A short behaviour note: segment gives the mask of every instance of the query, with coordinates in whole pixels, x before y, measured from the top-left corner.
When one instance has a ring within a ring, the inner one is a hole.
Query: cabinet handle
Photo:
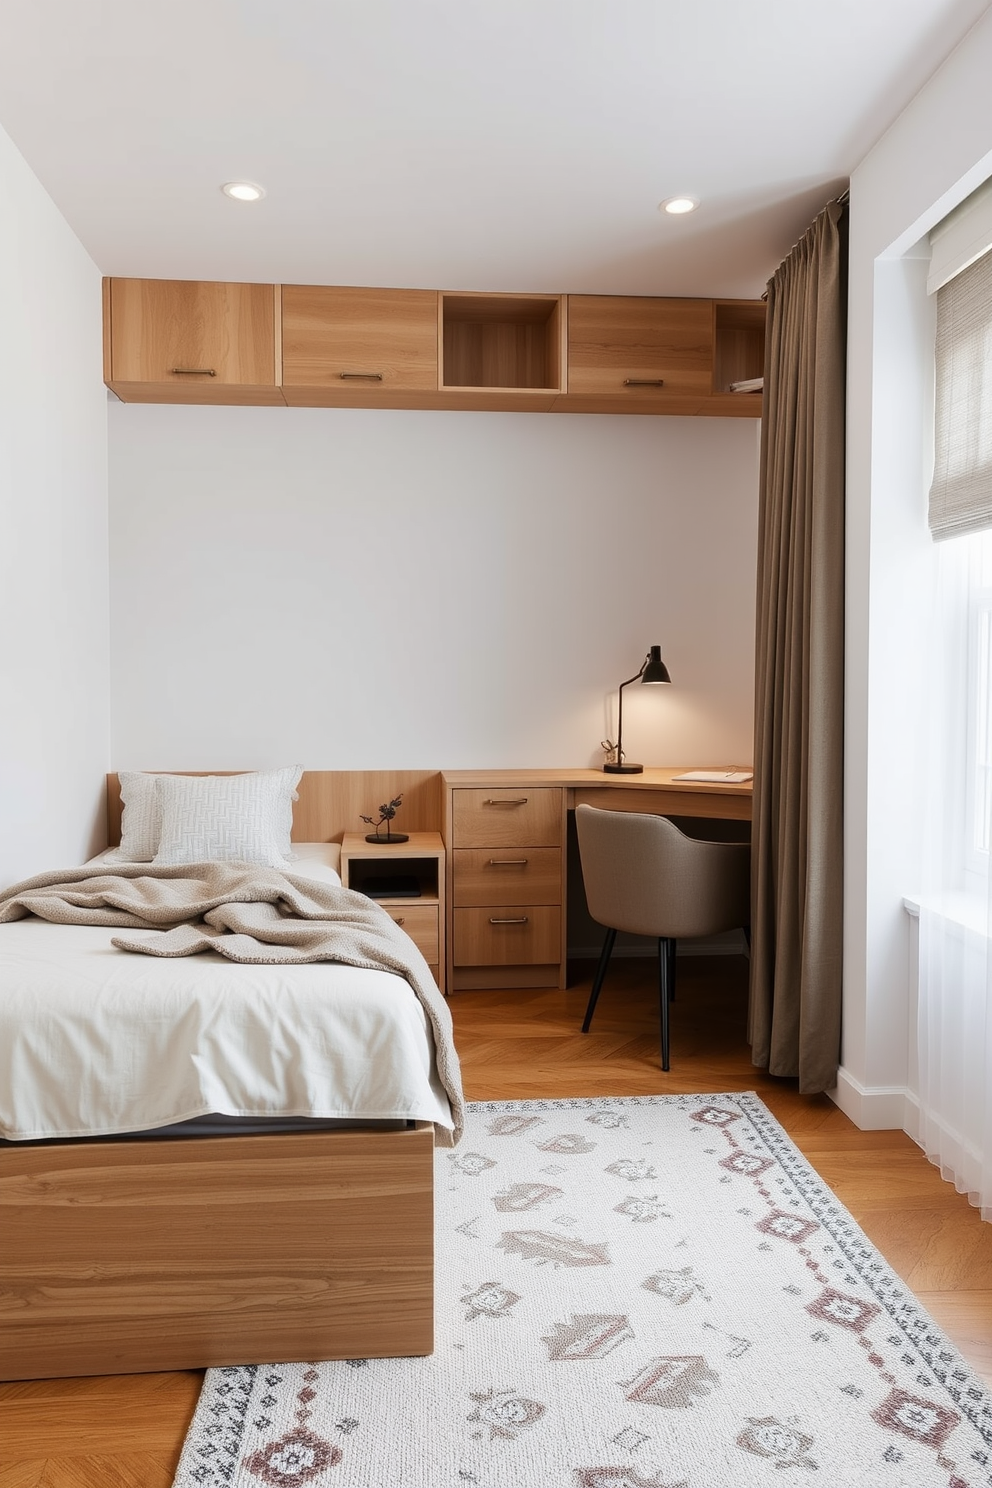
[[[487,806],[496,806],[500,807],[507,806],[517,806],[527,804],[528,798],[525,797],[521,798],[487,799],[482,803]]]
[[[402,926],[405,922],[405,916],[394,916],[394,921],[398,926]]]
[[[664,387],[664,379],[625,378],[623,384],[626,387]]]
[[[343,380],[367,380],[383,382],[383,373],[379,372],[345,371],[339,373],[339,378]]]
[[[212,368],[204,368],[174,367],[170,371],[175,375],[208,375],[212,377],[217,375],[216,370]]]
[[[487,866],[526,866],[528,862],[527,858],[512,860],[488,860]]]
[[[528,923],[528,916],[508,918],[501,918],[489,917],[489,923],[493,925],[500,925],[523,924]]]

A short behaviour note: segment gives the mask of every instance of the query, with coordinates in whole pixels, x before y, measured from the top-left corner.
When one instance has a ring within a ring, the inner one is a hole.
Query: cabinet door
[[[282,404],[278,382],[276,335],[277,289],[272,285],[162,280],[112,279],[105,282],[105,328],[109,385],[126,401]]]
[[[570,295],[568,301],[567,397],[555,407],[581,409],[583,400],[590,411],[601,408],[622,412],[625,405],[633,412],[696,412],[712,388],[714,348],[714,302],[706,300]]]
[[[436,291],[284,285],[282,290],[283,384],[287,404],[298,406],[430,406],[429,394],[436,398],[438,387],[438,299]]]

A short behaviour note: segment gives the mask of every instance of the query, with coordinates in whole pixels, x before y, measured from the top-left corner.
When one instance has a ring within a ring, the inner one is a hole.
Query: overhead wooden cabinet
[[[105,381],[126,401],[202,403],[288,404],[292,406],[733,416],[760,417],[762,394],[737,392],[731,385],[763,375],[765,307],[762,302],[629,296],[508,293],[113,279],[105,283]]]
[[[124,402],[266,405],[282,405],[278,286],[256,284],[114,278],[104,280],[104,350],[106,383]]]
[[[438,298],[437,291],[286,285],[282,286],[283,388],[286,403],[292,406],[333,406],[422,408],[436,406],[438,383]]]

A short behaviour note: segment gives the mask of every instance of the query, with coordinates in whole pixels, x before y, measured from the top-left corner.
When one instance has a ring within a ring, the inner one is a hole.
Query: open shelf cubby
[[[562,381],[563,362],[562,347],[563,309],[561,295],[499,295],[442,293],[440,309],[442,328],[442,386],[448,388],[480,388],[560,390]]]
[[[738,301],[734,302],[717,302],[715,306],[715,343],[713,389],[715,393],[728,392],[732,382],[763,376],[766,307],[763,302]]]
[[[415,856],[405,857],[396,855],[381,859],[353,858],[349,864],[348,886],[372,898],[379,898],[381,887],[383,899],[414,899],[437,900],[439,891],[439,859]],[[376,852],[373,846],[369,852]]]

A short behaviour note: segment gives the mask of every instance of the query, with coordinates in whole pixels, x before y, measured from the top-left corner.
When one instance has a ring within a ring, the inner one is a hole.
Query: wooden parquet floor
[[[660,1069],[653,961],[616,960],[589,1035],[579,1033],[593,966],[574,966],[569,991],[463,993],[450,1000],[470,1100],[756,1090],[811,1162],[978,1372],[992,1382],[992,1230],[901,1132],[859,1132],[826,1096],[801,1097],[793,1081],[770,1078],[751,1065],[745,1035],[747,966],[743,958],[680,958],[678,999],[673,1009],[672,1069],[666,1076]],[[202,1376],[189,1372],[0,1384],[0,1488],[169,1488]]]

